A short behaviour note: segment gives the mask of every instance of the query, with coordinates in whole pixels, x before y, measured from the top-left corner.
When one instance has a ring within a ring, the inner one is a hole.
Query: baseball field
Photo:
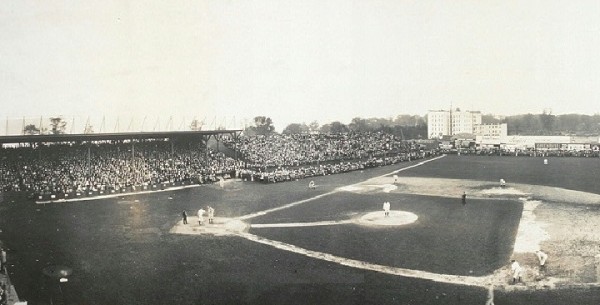
[[[540,157],[501,157],[449,155],[348,173],[314,178],[316,188],[308,189],[308,179],[274,184],[263,184],[236,180],[171,191],[123,196],[93,200],[42,204],[5,200],[0,206],[0,238],[8,249],[10,277],[21,299],[33,304],[485,304],[492,290],[495,304],[598,304],[600,297],[600,228],[600,187],[597,176],[600,171],[600,158],[549,158],[546,166]],[[73,272],[64,283],[43,274],[45,266],[68,266]],[[216,208],[214,223],[198,223],[197,211],[208,206]],[[514,258],[524,268],[521,282],[513,284],[509,264]],[[546,268],[540,271],[534,251],[541,249],[549,255]],[[384,202],[390,202],[390,214],[386,217],[382,208]],[[183,224],[181,214],[186,210],[189,224]],[[499,179],[506,179],[507,185],[500,188]],[[467,196],[465,204],[460,201],[463,193]]]

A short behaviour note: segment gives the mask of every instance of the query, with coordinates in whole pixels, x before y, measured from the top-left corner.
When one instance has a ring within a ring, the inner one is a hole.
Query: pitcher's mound
[[[415,222],[419,217],[415,214],[410,212],[402,211],[390,211],[389,216],[385,216],[383,211],[377,211],[368,213],[362,216],[358,220],[358,224],[363,225],[388,226],[396,226],[409,224]]]

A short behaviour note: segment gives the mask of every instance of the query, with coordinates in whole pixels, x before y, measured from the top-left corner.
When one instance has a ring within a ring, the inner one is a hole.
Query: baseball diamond
[[[304,180],[275,184],[260,184],[232,179],[222,185],[215,183],[176,190],[104,197],[93,200],[18,205],[12,203],[3,205],[2,229],[5,241],[12,245],[11,276],[21,298],[42,303],[56,291],[39,273],[46,265],[58,263],[72,267],[73,273],[61,291],[68,303],[104,304],[195,303],[278,304],[310,303],[329,304],[436,304],[440,303],[483,304],[491,290],[497,304],[565,303],[592,304],[599,292],[596,255],[600,197],[588,184],[599,168],[598,160],[585,158],[551,158],[551,166],[543,166],[540,157],[443,156],[328,176],[314,177],[317,189],[308,189]],[[194,211],[209,205],[215,209],[214,223],[198,224]],[[522,282],[511,283],[510,261],[517,259],[523,269]],[[535,251],[541,249],[548,254],[545,273],[540,273]],[[385,217],[382,202],[390,202],[390,215]],[[181,210],[188,210],[188,224],[182,224]],[[498,185],[498,176],[507,180],[505,188]],[[467,204],[462,206],[460,196],[467,193]]]

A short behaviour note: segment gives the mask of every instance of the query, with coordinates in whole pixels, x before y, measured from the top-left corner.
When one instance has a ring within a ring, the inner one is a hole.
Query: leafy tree
[[[344,124],[338,121],[336,121],[329,124],[326,124],[321,127],[321,132],[324,133],[329,133],[334,134],[345,133],[349,131],[349,128]]]
[[[202,128],[204,124],[200,121],[196,119],[194,119],[190,124],[190,130],[195,131],[200,131]]]
[[[366,132],[371,130],[368,125],[366,120],[358,117],[354,117],[348,127],[349,129],[356,132]]]
[[[345,133],[349,131],[349,129],[346,125],[341,123],[341,122],[336,121],[331,123],[331,132],[334,133],[340,134],[341,133]]]
[[[561,131],[567,134],[576,133],[582,127],[585,129],[588,126],[581,126],[581,122],[584,121],[587,123],[590,117],[586,116],[582,117],[581,115],[575,114],[568,114],[562,115],[557,117],[556,122],[556,128]]]
[[[293,123],[291,124],[290,124],[284,129],[282,133],[285,134],[299,134],[308,133],[309,129],[309,128],[306,124],[302,123],[302,124],[297,123]]]
[[[94,132],[93,126],[88,124],[89,125],[86,125],[84,130],[84,134],[93,134]]]
[[[398,115],[394,120],[391,125],[408,126],[416,126],[426,124],[426,122],[425,117],[422,117],[418,115]]]
[[[503,120],[497,118],[492,114],[485,114],[483,115],[482,116],[482,123],[485,124],[496,124],[503,123]]]
[[[37,135],[41,134],[41,130],[38,128],[33,124],[29,124],[24,127],[23,133],[26,135]]]
[[[406,126],[411,125],[411,116],[409,115],[397,115],[393,122],[394,125]]]
[[[318,122],[317,121],[313,121],[308,125],[310,133],[315,133],[319,132],[319,128],[320,126]]]
[[[50,119],[51,131],[50,129],[51,134],[63,134],[66,132],[66,128],[67,122],[62,119],[62,117],[51,117]]]
[[[538,135],[542,134],[542,130],[543,128],[539,116],[531,114],[526,114],[524,115],[519,115],[507,117],[508,133],[518,135]]]
[[[559,135],[564,134],[597,135],[600,131],[600,115],[596,114],[592,116],[588,115],[574,114],[556,115],[552,115],[550,111],[545,111],[541,114],[530,114],[509,116],[505,120],[508,126],[508,135]]]
[[[390,118],[370,118],[365,120],[367,125],[365,129],[361,130],[366,132],[380,129],[384,127],[391,127],[393,124],[393,120]]]
[[[382,132],[388,134],[394,134],[395,136],[395,130],[392,126],[383,124],[380,124],[378,128],[373,129],[373,131]]]
[[[543,128],[541,121],[539,117],[539,116],[531,114],[526,114],[523,118],[525,127],[529,130],[535,135],[540,135]]]
[[[395,127],[399,130],[394,133],[397,136],[402,137],[405,139],[416,139],[427,138],[427,125],[425,124],[420,124],[422,125],[410,126],[397,126]]]
[[[523,130],[521,119],[515,116],[511,116],[506,118],[507,122],[507,133],[510,135],[520,135]]]
[[[271,118],[264,116],[258,116],[254,118],[254,120],[255,125],[254,126],[250,126],[245,129],[244,134],[249,135],[268,135],[273,133],[275,129],[275,127],[272,122]]]
[[[549,111],[544,110],[544,112],[540,115],[540,119],[544,133],[548,134],[552,134],[554,129],[555,116]]]

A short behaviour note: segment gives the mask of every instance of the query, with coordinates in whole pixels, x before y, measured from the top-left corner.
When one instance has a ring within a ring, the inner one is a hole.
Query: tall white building
[[[497,124],[480,124],[475,126],[473,133],[478,136],[481,136],[485,138],[499,138],[507,136],[507,123],[501,123]]]
[[[454,110],[446,110],[428,111],[428,138],[439,138],[445,135],[453,135],[463,133],[475,133],[475,126],[481,124],[482,120],[482,115],[480,111],[462,111],[459,109]]]
[[[432,139],[433,138],[440,138],[444,135],[450,135],[450,111],[438,110],[440,111],[429,111],[427,116],[428,132],[428,138]]]

